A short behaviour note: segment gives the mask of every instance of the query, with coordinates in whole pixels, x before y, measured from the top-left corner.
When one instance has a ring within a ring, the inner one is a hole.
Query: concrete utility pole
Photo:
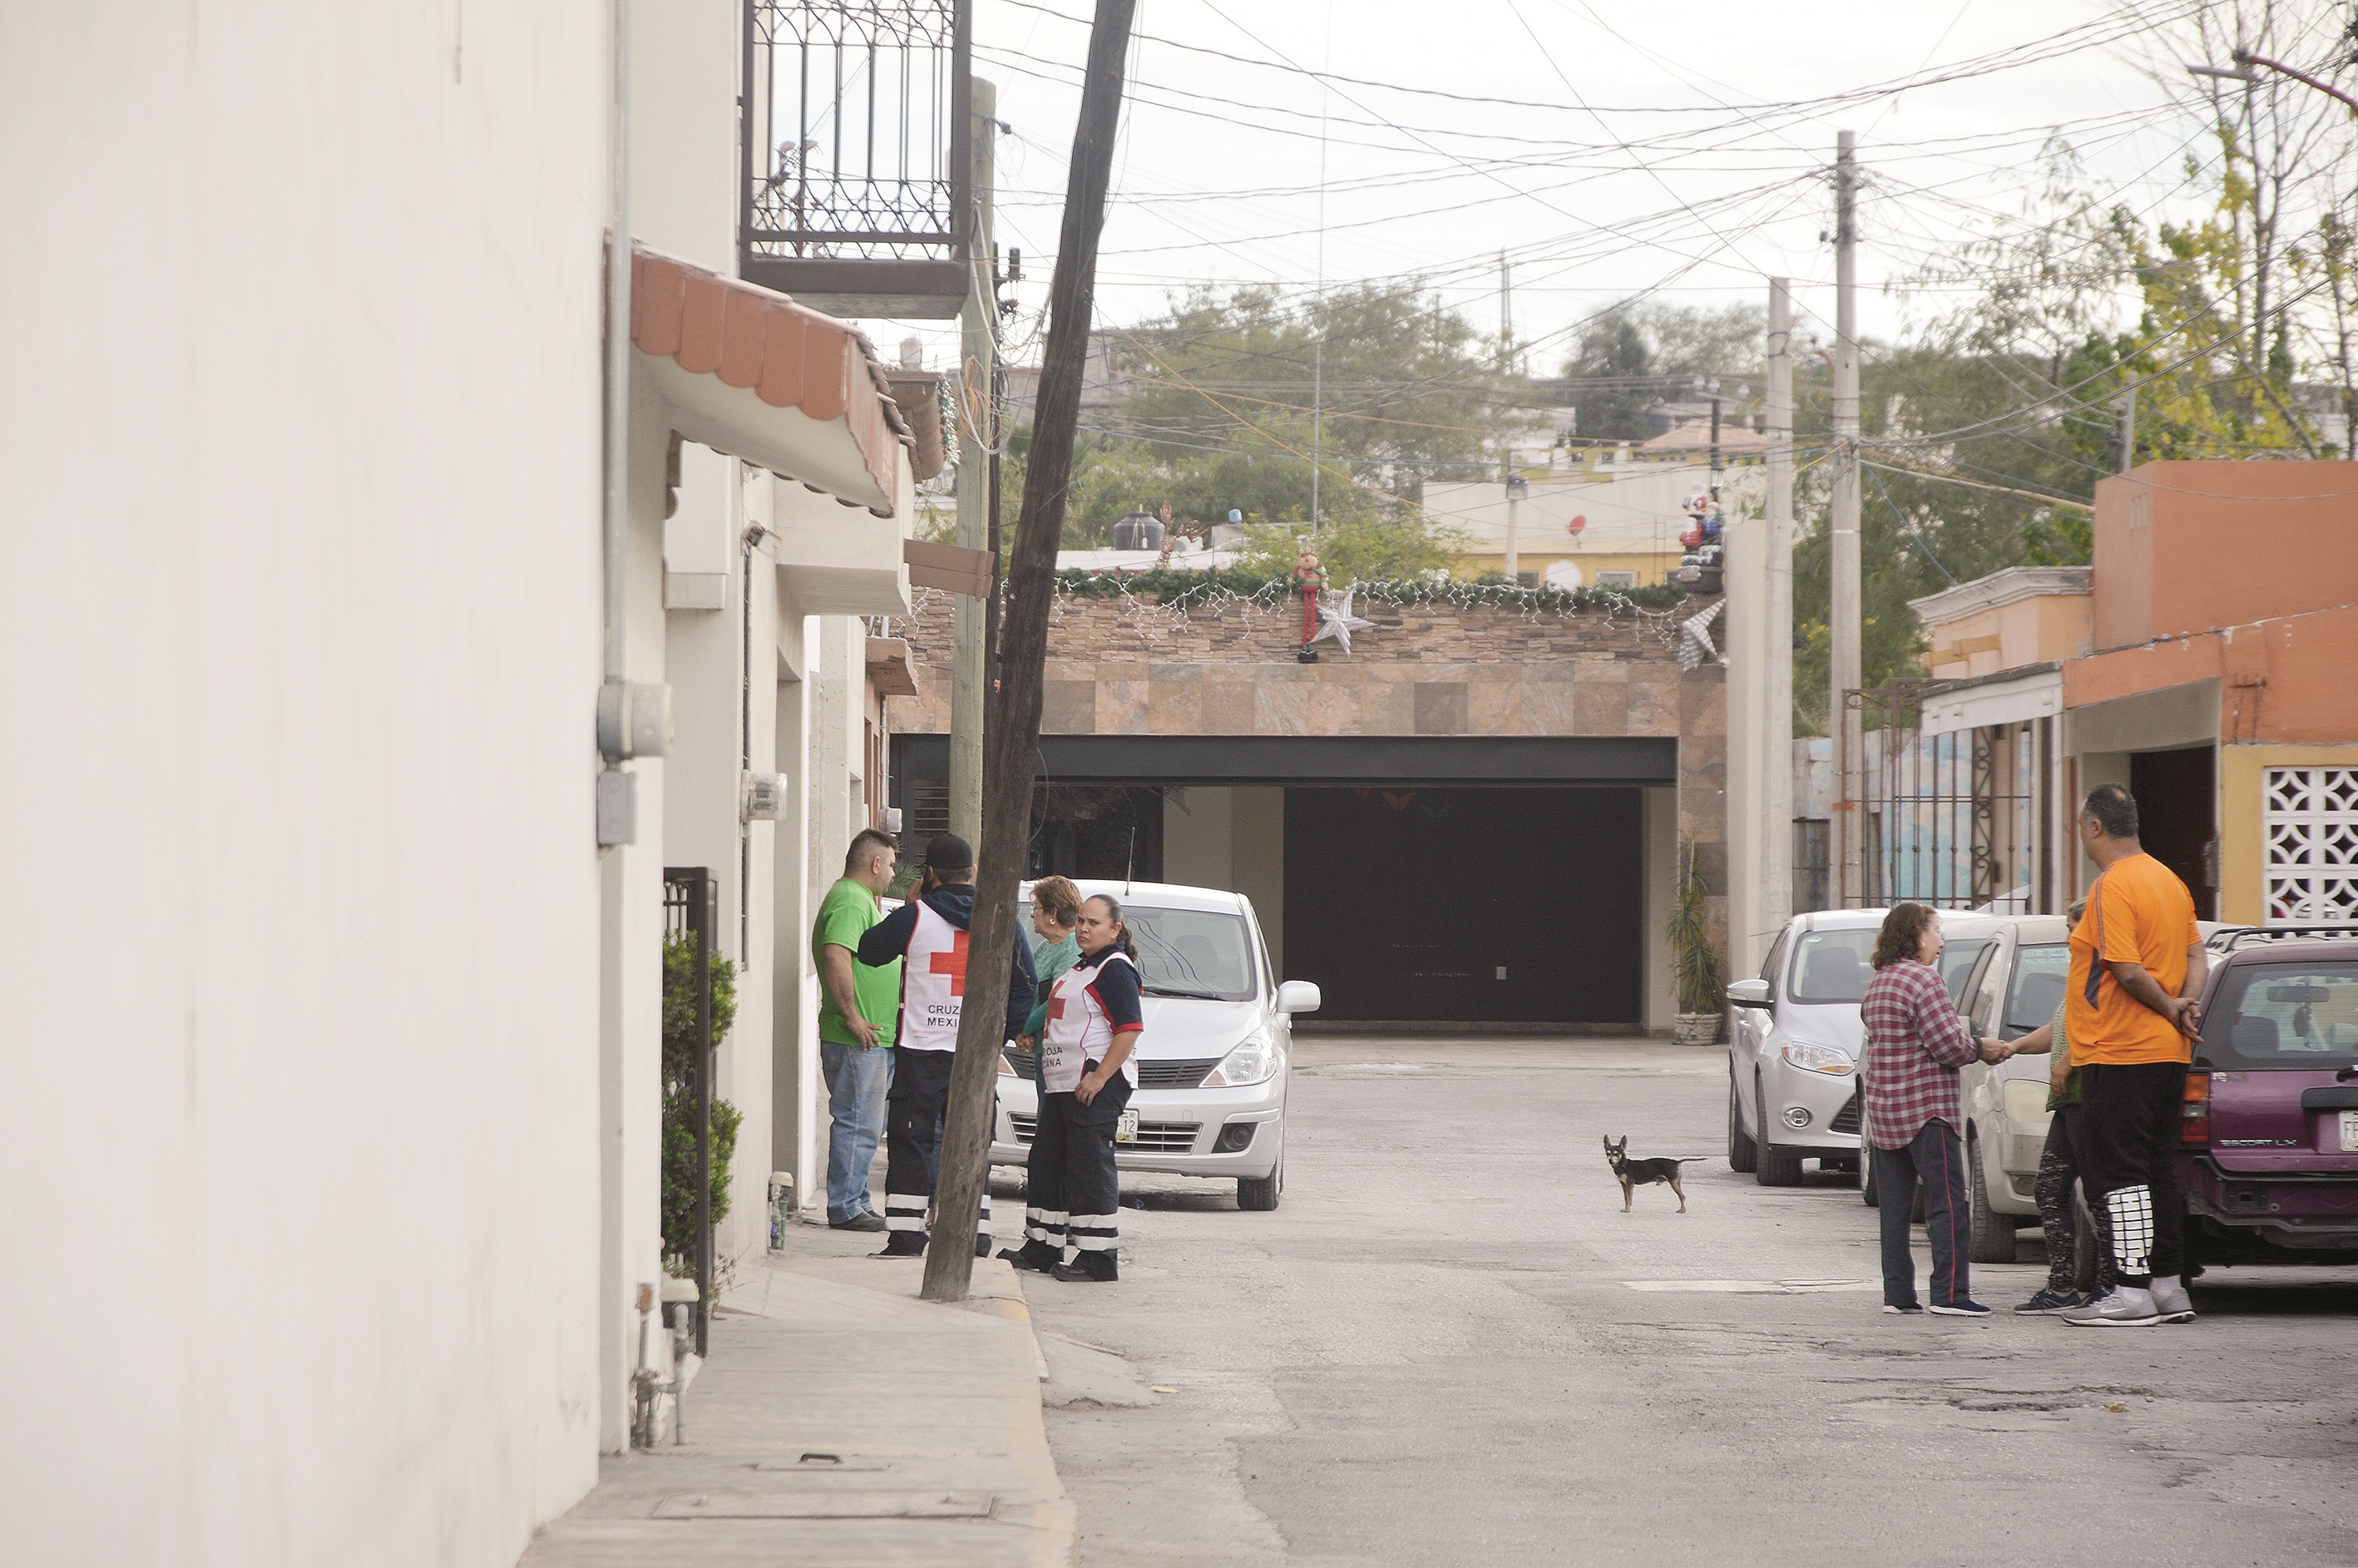
[[[2124,395],[2120,424],[2120,453],[2119,472],[2126,473],[2136,465],[2134,457],[2136,409],[2136,388],[2133,383]]]
[[[1123,72],[1136,0],[1097,0],[1050,297],[1050,309],[1019,524],[1008,574],[1008,598],[1001,647],[1002,680],[985,758],[985,806],[965,996],[950,1084],[932,1232],[920,1294],[933,1301],[963,1301],[970,1284],[979,1198],[986,1179],[996,1078],[1003,1044],[1009,972],[1019,924],[1018,892],[1029,836],[1050,603],[1070,475],[1094,300],[1094,274],[1122,100]]]
[[[971,82],[971,171],[975,210],[969,264],[969,289],[961,315],[958,468],[956,482],[957,544],[979,551],[990,547],[991,396],[997,316],[992,221],[995,170],[996,84],[978,78]],[[985,643],[986,604],[961,593],[955,598],[949,818],[950,829],[974,845],[981,830],[982,752],[986,701]]]
[[[1845,697],[1862,684],[1862,621],[1860,550],[1859,379],[1855,314],[1855,132],[1839,132],[1836,170],[1836,328],[1833,363],[1830,537],[1831,618],[1828,733],[1833,740],[1838,787],[1833,832],[1840,903],[1863,903],[1866,892],[1862,875],[1865,828],[1863,757],[1855,714]]]
[[[1791,887],[1792,833],[1791,700],[1793,492],[1792,438],[1793,403],[1791,297],[1789,279],[1770,278],[1768,333],[1766,559],[1761,638],[1764,647],[1760,734],[1766,773],[1761,782],[1759,820],[1763,847],[1758,925],[1769,941],[1793,912]]]

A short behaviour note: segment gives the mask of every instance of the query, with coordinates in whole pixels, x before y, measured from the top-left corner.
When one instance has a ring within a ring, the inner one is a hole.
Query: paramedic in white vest
[[[1118,1175],[1114,1148],[1115,1129],[1138,1081],[1133,1052],[1142,1033],[1141,976],[1120,903],[1105,893],[1084,900],[1076,931],[1081,957],[1054,983],[1040,1048],[1041,1107],[1027,1166],[1027,1224],[1024,1246],[1000,1254],[1013,1264],[1072,1281],[1110,1282],[1118,1279]],[[1070,1264],[1063,1260],[1068,1239],[1076,1255]]]
[[[942,833],[929,841],[922,880],[907,903],[862,935],[856,955],[861,964],[878,968],[903,959],[902,1007],[886,1118],[885,1248],[881,1256],[921,1256],[926,1245],[925,1217],[936,1184],[951,1068],[960,1023],[974,896],[975,857],[962,837]],[[1022,1032],[1032,1008],[1035,985],[1028,945],[1016,940],[1006,1006],[1006,1039]],[[989,1256],[990,1219],[987,1185],[980,1197],[976,1255]]]

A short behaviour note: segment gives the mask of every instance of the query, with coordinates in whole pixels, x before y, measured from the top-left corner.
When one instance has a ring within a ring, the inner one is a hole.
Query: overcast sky
[[[1500,250],[1510,254],[1514,325],[1534,372],[1553,372],[1581,318],[1633,293],[1707,303],[1764,298],[1767,276],[1795,279],[1805,330],[1832,336],[1830,164],[1838,128],[1861,137],[1864,328],[1887,336],[1952,297],[1950,288],[1887,290],[1946,255],[1959,235],[2019,211],[2043,141],[2060,130],[2085,159],[2087,182],[2144,211],[2182,208],[2185,155],[2208,150],[2201,131],[2144,71],[2153,38],[2110,6],[2074,0],[1935,0],[1918,7],[1824,0],[1768,5],[1723,0],[1634,5],[1625,0],[1143,0],[1099,275],[1098,320],[1135,322],[1192,283],[1276,283],[1293,291],[1404,273],[1421,275],[1487,333],[1498,328]],[[1026,256],[1013,358],[1034,361],[1086,48],[1087,0],[978,0],[976,71],[1000,84],[1000,242]],[[954,352],[955,323],[872,323],[882,347],[918,334],[936,365]],[[1953,71],[1977,74],[1833,103],[1799,103]],[[1317,80],[1282,62],[1384,85]],[[1435,93],[1520,102],[1471,103]]]

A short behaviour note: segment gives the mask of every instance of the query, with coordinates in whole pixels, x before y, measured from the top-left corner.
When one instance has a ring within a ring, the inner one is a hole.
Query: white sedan
[[[1280,1206],[1284,1173],[1284,1119],[1293,1014],[1317,1011],[1322,995],[1314,983],[1275,979],[1249,899],[1233,892],[1157,883],[1084,881],[1077,883],[1084,897],[1102,892],[1120,900],[1135,943],[1143,986],[1143,1031],[1136,1057],[1140,1079],[1129,1105],[1137,1117],[1115,1148],[1120,1169],[1236,1180],[1239,1208],[1266,1211]],[[994,1165],[1024,1164],[1036,1124],[1038,1101],[1033,1055],[1011,1045],[1001,1065],[991,1155]]]

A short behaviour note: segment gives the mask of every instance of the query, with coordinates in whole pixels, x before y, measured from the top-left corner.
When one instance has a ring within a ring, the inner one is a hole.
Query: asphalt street
[[[2358,1270],[2219,1271],[2193,1287],[2198,1323],[2141,1331],[2076,1329],[2039,1317],[1967,1322],[1880,1314],[1873,1218],[1848,1177],[1812,1174],[1804,1189],[1765,1189],[1725,1162],[1725,1053],[1649,1043],[1315,1040],[1301,1043],[1289,1108],[1287,1192],[1274,1214],[1239,1213],[1228,1188],[1156,1176],[1125,1180],[1121,1283],[1108,1288],[1024,1279],[1051,1364],[1087,1357],[1115,1375],[1051,1381],[1048,1433],[1091,1564],[2352,1564],[2358,1550]],[[1626,1216],[1599,1140],[1627,1133],[1631,1154],[1692,1154],[1684,1216],[1666,1187],[1643,1188]],[[2025,1230],[2020,1263],[1974,1270],[1975,1295],[2008,1309],[2039,1283],[2036,1231]]]

